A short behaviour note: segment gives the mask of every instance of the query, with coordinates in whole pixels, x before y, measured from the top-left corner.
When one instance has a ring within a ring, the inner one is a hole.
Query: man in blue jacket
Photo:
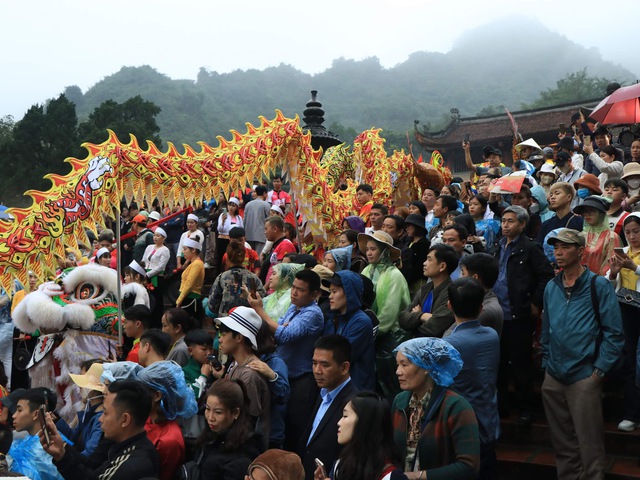
[[[361,276],[348,270],[343,270],[338,272],[331,278],[321,282],[330,289],[329,301],[331,310],[334,314],[333,318],[326,322],[323,329],[322,335],[338,334],[346,338],[351,345],[351,377],[356,386],[361,390],[375,390],[375,356],[373,330],[373,326],[369,317],[362,309],[362,298],[364,286]]]
[[[451,343],[460,354],[463,361],[462,369],[455,378],[453,386],[454,390],[467,400],[473,408],[478,422],[480,445],[480,470],[477,480],[488,480],[497,478],[497,461],[495,451],[495,444],[500,434],[500,420],[498,411],[497,392],[496,388],[500,355],[500,340],[497,332],[492,328],[481,325],[478,318],[483,306],[486,291],[484,286],[473,277],[463,277],[451,283],[448,288],[448,305],[456,317],[452,334],[442,338]]]
[[[603,478],[605,462],[604,431],[601,397],[603,379],[621,355],[624,343],[623,329],[620,310],[613,288],[607,280],[594,274],[581,264],[585,241],[578,231],[564,228],[560,230],[557,237],[548,239],[548,243],[553,246],[558,266],[563,270],[545,287],[543,318],[541,337],[543,367],[546,371],[542,389],[542,396],[551,438],[556,454],[557,476],[562,479]]]

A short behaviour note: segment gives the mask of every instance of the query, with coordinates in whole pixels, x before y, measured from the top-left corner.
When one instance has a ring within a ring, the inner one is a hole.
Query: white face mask
[[[544,185],[550,185],[553,183],[554,179],[554,177],[550,175],[541,175],[540,178],[541,183]]]
[[[540,205],[536,203],[532,203],[532,204],[529,209],[531,214],[539,213],[540,209]]]
[[[636,190],[636,189],[640,188],[640,178],[631,178],[627,180],[627,184],[629,185],[630,189]]]

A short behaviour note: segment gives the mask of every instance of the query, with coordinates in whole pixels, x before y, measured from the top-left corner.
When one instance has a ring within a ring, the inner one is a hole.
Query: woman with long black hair
[[[252,461],[261,453],[262,440],[260,435],[254,432],[248,412],[248,401],[244,386],[239,382],[227,379],[219,379],[208,389],[205,410],[205,418],[208,426],[198,439],[199,448],[193,463],[199,466],[199,480],[244,480],[244,474]]]
[[[333,469],[333,480],[400,480],[406,478],[401,467],[402,463],[399,452],[393,440],[393,430],[389,403],[381,396],[372,392],[361,392],[354,397],[345,405],[342,418],[338,421],[338,443],[343,446],[340,456]],[[319,467],[315,473],[315,480],[325,480],[322,472]]]

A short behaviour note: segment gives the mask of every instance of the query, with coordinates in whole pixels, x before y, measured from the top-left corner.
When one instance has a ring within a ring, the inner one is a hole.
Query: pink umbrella
[[[633,85],[619,88],[599,103],[591,113],[590,117],[603,124],[633,124],[640,123],[640,84]]]

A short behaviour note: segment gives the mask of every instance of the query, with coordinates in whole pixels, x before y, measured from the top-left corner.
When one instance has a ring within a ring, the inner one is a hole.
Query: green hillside
[[[244,122],[256,123],[259,114],[272,118],[277,107],[288,116],[301,114],[312,89],[316,89],[326,111],[326,125],[338,124],[358,132],[374,126],[400,133],[412,129],[414,118],[435,125],[442,122],[452,107],[458,108],[462,116],[472,116],[489,105],[504,105],[514,111],[537,99],[540,92],[556,86],[556,82],[568,74],[585,69],[590,76],[604,77],[626,83],[634,81],[635,75],[622,67],[603,60],[596,50],[586,49],[547,29],[537,22],[521,19],[508,24],[492,23],[461,35],[450,52],[445,54],[422,51],[413,54],[405,61],[389,69],[383,68],[375,57],[358,61],[342,58],[334,60],[332,67],[313,76],[285,64],[262,70],[239,70],[223,74],[202,69],[195,80],[173,80],[149,66],[126,67],[102,80],[83,94],[78,87],[69,87],[65,93],[77,106],[78,117],[81,121],[106,99],[122,102],[138,94],[162,108],[158,118],[163,141],[192,144],[200,140],[215,144],[215,135],[228,135],[229,128],[244,131]]]

